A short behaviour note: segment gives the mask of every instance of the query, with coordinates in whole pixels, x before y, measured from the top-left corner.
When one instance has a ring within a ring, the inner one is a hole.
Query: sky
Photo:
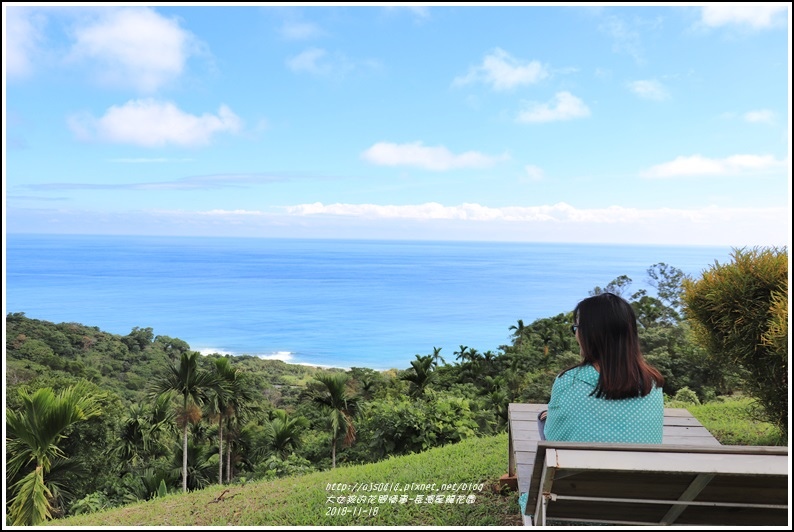
[[[228,5],[68,4],[3,3],[3,165],[4,233],[100,234],[507,241],[744,246],[783,246],[791,241],[791,13],[787,3],[622,6],[514,4]]]

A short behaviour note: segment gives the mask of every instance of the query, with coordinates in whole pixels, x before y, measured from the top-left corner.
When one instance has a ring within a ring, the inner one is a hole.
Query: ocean
[[[6,276],[4,286],[6,312],[24,312],[27,317],[54,322],[76,322],[125,336],[135,327],[152,327],[154,334],[179,338],[201,353],[248,354],[292,363],[345,368],[406,369],[417,354],[425,355],[440,347],[443,358],[452,363],[461,345],[495,353],[510,340],[510,327],[520,319],[526,324],[572,310],[596,286],[602,287],[623,274],[633,279],[627,294],[642,289],[656,293],[648,283],[647,268],[662,261],[696,278],[716,263],[730,262],[731,248],[580,244],[270,239],[242,238],[10,234],[6,236]]]

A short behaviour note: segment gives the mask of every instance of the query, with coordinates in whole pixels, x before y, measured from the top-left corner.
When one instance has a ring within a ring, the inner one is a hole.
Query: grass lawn
[[[53,521],[48,524],[56,526],[267,526],[491,526],[520,525],[516,493],[499,494],[498,478],[507,472],[508,458],[507,433],[494,436],[478,438],[412,455],[391,458],[377,463],[344,467],[291,478],[212,487],[193,493],[172,495],[115,509]]]

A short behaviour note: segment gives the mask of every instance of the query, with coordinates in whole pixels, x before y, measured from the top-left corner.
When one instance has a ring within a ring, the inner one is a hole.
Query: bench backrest
[[[533,515],[535,524],[542,525],[548,520],[559,522],[584,522],[596,524],[654,525],[747,526],[784,526],[788,524],[788,480],[790,469],[787,447],[747,446],[692,447],[688,446],[540,441],[537,448],[526,513]]]

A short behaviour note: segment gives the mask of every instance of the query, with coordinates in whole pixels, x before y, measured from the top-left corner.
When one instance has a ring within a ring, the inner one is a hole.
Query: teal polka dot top
[[[556,378],[552,388],[545,428],[546,440],[567,441],[637,443],[662,444],[664,411],[662,388],[654,387],[647,396],[624,399],[613,399],[597,398],[591,394],[597,385],[599,373],[592,365],[585,365],[570,370]]]

